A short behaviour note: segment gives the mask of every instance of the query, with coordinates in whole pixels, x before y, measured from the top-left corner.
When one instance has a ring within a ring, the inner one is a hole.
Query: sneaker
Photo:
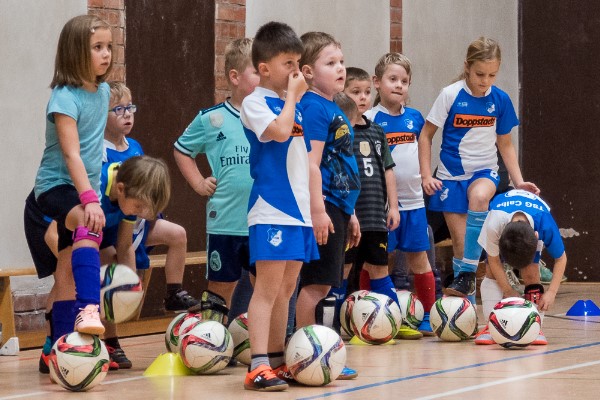
[[[75,320],[74,330],[80,333],[84,333],[92,335],[100,335],[104,333],[105,329],[100,320],[99,310],[99,306],[94,304],[88,304],[85,308],[81,309]]]
[[[185,312],[190,308],[195,306],[199,304],[199,301],[192,296],[188,294],[188,292],[182,289],[179,291],[164,299],[164,305],[166,310],[178,313]]]
[[[486,325],[481,331],[476,334],[474,342],[477,345],[491,345],[495,344],[495,342],[492,337],[489,331],[488,325]]]
[[[340,374],[337,378],[337,380],[351,380],[357,378],[358,374],[356,370],[349,368],[345,366]]]
[[[545,336],[541,330],[538,336],[531,344],[532,345],[548,345],[548,342]]]
[[[424,313],[424,317],[422,321],[419,325],[417,329],[423,336],[433,336],[436,334],[434,334],[430,324],[429,317],[429,313]]]
[[[455,296],[464,297],[475,294],[476,272],[460,272],[450,285],[444,290],[444,294],[450,296]]]
[[[261,365],[248,373],[247,372],[244,382],[244,388],[248,390],[263,391],[282,391],[288,389],[289,385],[283,380],[279,378],[269,366],[265,365]]]
[[[132,363],[127,357],[123,349],[119,347],[115,348],[107,345],[106,347],[108,351],[109,355],[109,369],[111,370],[124,369],[128,369],[132,368]]]
[[[40,356],[38,369],[40,373],[44,374],[48,374],[50,373],[49,364],[49,356],[43,353],[43,350]]]
[[[296,382],[293,376],[289,370],[286,364],[285,363],[275,368],[274,367],[273,371],[276,375],[279,378],[289,383],[294,382]]]
[[[417,330],[411,328],[404,324],[402,324],[395,337],[396,339],[407,340],[415,340],[419,339],[423,337],[423,333]]]
[[[224,324],[227,316],[229,314],[229,310],[226,305],[225,299],[221,296],[208,290],[202,291],[201,301],[188,308],[187,312],[200,313],[203,320],[213,320]]]
[[[509,264],[505,263],[503,265],[507,279],[512,288],[516,291],[522,296],[524,294],[524,290],[522,289],[521,284],[514,271],[513,269]]]

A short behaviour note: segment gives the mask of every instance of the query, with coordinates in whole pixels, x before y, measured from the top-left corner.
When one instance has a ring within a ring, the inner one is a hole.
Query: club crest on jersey
[[[376,152],[380,157],[381,155],[381,145],[382,145],[381,141],[376,141],[375,144],[375,148]]]
[[[369,156],[371,154],[371,150],[369,142],[365,141],[361,141],[359,144],[359,150],[361,154],[365,157]]]
[[[279,229],[274,228],[270,228],[267,232],[268,237],[267,240],[269,243],[275,247],[278,247],[282,242],[283,241],[282,236],[282,231]]]
[[[408,129],[412,130],[414,127],[414,125],[413,120],[409,119],[405,119],[405,123],[407,128]]]
[[[486,105],[488,113],[493,113],[495,110],[495,104],[490,102],[486,103]]]
[[[209,118],[210,122],[211,125],[216,128],[220,128],[223,124],[224,120],[223,114],[219,112],[215,112],[210,114]]]

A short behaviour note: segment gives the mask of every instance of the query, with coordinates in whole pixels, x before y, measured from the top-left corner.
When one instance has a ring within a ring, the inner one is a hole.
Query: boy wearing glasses
[[[164,301],[166,311],[183,312],[200,302],[183,289],[182,285],[187,247],[187,238],[185,229],[181,226],[159,217],[151,221],[139,218],[134,226],[133,239],[133,244],[135,248],[135,267],[139,270],[149,269],[149,258],[147,253],[156,245],[165,245],[167,249],[165,265],[165,271],[167,287],[167,296]],[[104,135],[104,152],[103,163],[109,163],[122,162],[132,157],[144,154],[141,146],[136,140],[127,137],[133,128],[134,114],[137,110],[132,101],[131,91],[121,82],[110,82],[110,102],[107,122]],[[105,342],[111,358],[110,369],[125,368],[131,368],[131,363],[125,355],[119,344],[115,325],[106,322]],[[102,253],[102,263],[117,262],[116,254],[106,254]]]

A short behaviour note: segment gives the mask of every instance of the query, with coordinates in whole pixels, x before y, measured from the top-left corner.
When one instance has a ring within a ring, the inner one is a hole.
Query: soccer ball
[[[125,265],[119,264],[112,264],[101,267],[100,274],[101,287],[100,294],[101,301],[100,312],[102,319],[116,323],[121,323],[129,320],[135,316],[141,304],[143,297],[143,291],[141,282],[135,271]]]
[[[402,322],[409,327],[416,330],[423,320],[424,316],[424,310],[422,302],[418,299],[416,295],[407,290],[396,290],[402,318]]]
[[[230,324],[228,329],[232,337],[234,346],[233,355],[237,360],[246,365],[251,365],[251,360],[250,343],[248,329],[248,324],[247,313],[244,313],[235,318]]]
[[[495,342],[505,348],[519,348],[526,347],[538,337],[541,327],[541,318],[535,305],[529,301],[518,297],[505,298],[494,306],[494,310],[490,313],[488,326],[491,335]]]
[[[192,325],[198,323],[202,320],[201,314],[189,313],[181,313],[175,316],[168,326],[165,333],[165,344],[167,351],[175,353],[179,352],[180,335]]]
[[[180,345],[179,352],[184,363],[189,369],[198,374],[211,374],[219,371],[225,368],[228,364],[233,354],[233,341],[231,335],[225,326],[216,321],[210,320],[206,320],[194,325],[192,329],[187,332],[180,335]]]
[[[343,330],[348,336],[352,337],[354,334],[351,324],[352,316],[352,310],[355,302],[371,292],[367,290],[360,290],[352,293],[348,296],[341,306],[340,313],[340,324]]]
[[[452,296],[444,296],[436,301],[430,312],[430,322],[433,331],[441,340],[448,341],[459,341],[469,339],[476,329],[477,323],[476,310],[467,298]]]
[[[352,325],[354,334],[358,336],[363,341],[370,344],[382,344],[387,342],[394,338],[401,325],[402,318],[400,310],[396,302],[386,295],[370,292],[355,303],[352,309]]]
[[[60,337],[52,347],[49,358],[50,375],[53,381],[65,388],[72,391],[85,391],[92,388],[104,380],[109,368],[109,355],[105,345],[97,336],[84,334],[73,332]]]
[[[340,336],[333,329],[320,325],[311,325],[300,329],[293,334],[288,343],[285,352],[285,362],[290,372],[296,381],[309,386],[322,386],[334,381],[342,371],[346,363],[346,348]]]

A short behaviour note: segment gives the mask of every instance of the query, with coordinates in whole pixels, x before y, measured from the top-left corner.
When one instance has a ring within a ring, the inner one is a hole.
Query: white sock
[[[482,280],[480,288],[480,292],[482,303],[482,309],[486,324],[488,323],[489,316],[493,309],[496,304],[501,301],[503,297],[503,293],[500,287],[495,280],[486,277]]]

